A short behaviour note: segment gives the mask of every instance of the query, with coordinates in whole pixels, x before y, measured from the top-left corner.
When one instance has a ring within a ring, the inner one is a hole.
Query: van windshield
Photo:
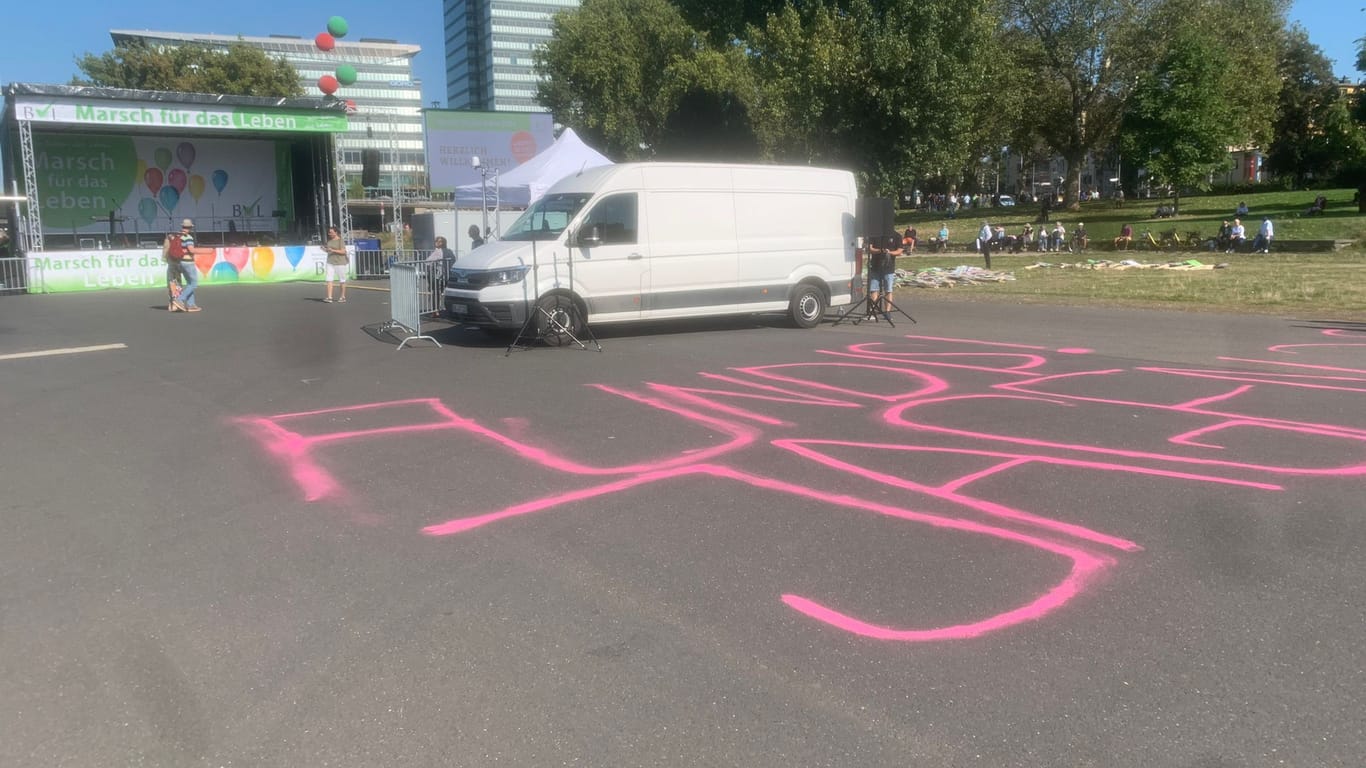
[[[555,241],[577,214],[592,197],[590,193],[565,193],[545,196],[536,202],[521,215],[502,235],[502,241]]]

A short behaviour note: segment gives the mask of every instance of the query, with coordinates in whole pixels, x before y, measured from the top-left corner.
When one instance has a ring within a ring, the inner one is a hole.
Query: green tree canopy
[[[1306,32],[1297,25],[1288,31],[1282,44],[1278,70],[1281,84],[1274,138],[1269,147],[1268,166],[1277,175],[1290,180],[1298,187],[1303,186],[1307,178],[1327,179],[1336,175],[1345,161],[1349,160],[1358,129],[1352,125],[1350,106],[1339,90],[1329,61],[1318,46],[1311,43]]]
[[[297,71],[284,59],[272,59],[263,51],[240,42],[230,44],[225,50],[199,45],[185,45],[174,47],[151,46],[141,41],[119,42],[112,50],[99,55],[87,53],[76,59],[77,68],[86,76],[73,78],[73,84],[120,88],[271,97],[290,97],[303,95]]]
[[[1172,185],[1177,192],[1176,206],[1179,210],[1179,193],[1182,188],[1205,188],[1211,173],[1227,164],[1229,147],[1240,138],[1234,101],[1223,96],[1227,89],[1238,85],[1235,74],[1231,72],[1225,47],[1215,43],[1193,25],[1177,30],[1162,59],[1153,71],[1142,76],[1132,96],[1124,121],[1122,143],[1127,153],[1144,163],[1154,181]]]
[[[586,0],[578,9],[556,15],[552,40],[537,54],[537,66],[541,77],[537,99],[563,123],[574,127],[589,142],[614,159],[628,159],[644,157],[660,139],[668,111],[658,98],[661,93],[679,91],[670,74],[672,66],[693,56],[700,49],[696,34],[667,0]]]

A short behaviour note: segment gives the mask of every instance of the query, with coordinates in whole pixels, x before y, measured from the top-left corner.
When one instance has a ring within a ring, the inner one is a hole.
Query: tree
[[[714,45],[723,46],[745,37],[749,26],[762,27],[770,14],[775,14],[790,6],[789,0],[678,0],[672,0],[672,4],[678,9],[687,23],[707,36]]]
[[[743,54],[736,46],[719,51],[705,50],[690,58],[676,60],[668,69],[668,82],[658,96],[658,111],[664,115],[658,142],[654,147],[654,156],[660,159],[756,162],[762,158],[759,140],[749,113],[749,105],[756,100],[755,87]]]
[[[660,139],[668,110],[663,110],[658,95],[669,89],[671,66],[694,55],[701,48],[696,34],[667,0],[586,0],[578,9],[555,15],[552,40],[537,54],[538,100],[564,124],[573,126],[590,142],[612,157],[626,159],[643,157]]]
[[[105,87],[271,97],[293,97],[303,95],[297,71],[284,59],[272,59],[263,51],[240,42],[230,44],[225,50],[190,44],[173,47],[149,46],[143,40],[117,43],[112,50],[99,55],[87,53],[76,59],[76,65],[86,78],[73,78],[73,84]]]
[[[1066,160],[1065,204],[1077,207],[1082,162],[1089,152],[1108,146],[1114,139],[1129,98],[1140,77],[1151,67],[1161,46],[1162,32],[1157,25],[1161,0],[1006,0],[1008,38],[1016,48],[1016,56],[1035,78],[1026,118],[1047,146]]]
[[[1193,24],[1179,29],[1155,70],[1140,77],[1124,118],[1122,143],[1125,153],[1143,159],[1152,178],[1173,187],[1176,193],[1173,209],[1179,211],[1180,189],[1189,187],[1206,188],[1211,172],[1227,164],[1229,147],[1239,139],[1240,124],[1232,100],[1224,96],[1230,87],[1237,87],[1224,46],[1215,43]]]
[[[1353,130],[1348,105],[1337,86],[1330,63],[1319,47],[1311,43],[1306,32],[1297,26],[1289,30],[1282,45],[1279,68],[1282,83],[1274,137],[1268,151],[1268,167],[1277,175],[1291,180],[1295,187],[1302,187],[1308,178],[1328,179],[1336,175],[1347,158]]]
[[[866,191],[891,197],[908,179],[955,173],[969,162],[993,111],[990,71],[997,59],[990,46],[997,21],[987,0],[854,0],[838,5],[814,0],[769,16],[763,28],[750,27],[745,42],[760,97],[752,111],[767,153],[776,158],[849,167],[861,173]]]
[[[1366,213],[1366,97],[1359,91],[1356,96],[1356,103],[1352,107],[1356,144],[1348,150],[1340,176],[1341,181],[1357,188],[1358,213]],[[1358,53],[1356,67],[1359,72],[1366,74],[1366,37],[1358,39]]]

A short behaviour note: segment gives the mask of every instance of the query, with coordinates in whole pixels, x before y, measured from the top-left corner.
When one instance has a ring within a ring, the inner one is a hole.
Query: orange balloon
[[[257,247],[252,251],[251,260],[252,269],[255,275],[259,279],[264,279],[268,277],[273,267],[275,260],[275,256],[273,248],[267,247]]]
[[[202,276],[207,276],[209,272],[216,260],[216,249],[208,247],[197,247],[194,260],[196,267],[200,272]]]

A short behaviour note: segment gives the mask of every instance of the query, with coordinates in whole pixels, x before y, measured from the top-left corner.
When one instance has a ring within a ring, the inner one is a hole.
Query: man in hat
[[[182,222],[178,249],[172,249],[179,254],[179,264],[185,283],[178,296],[172,302],[172,311],[198,312],[202,309],[197,305],[196,294],[199,279],[195,264],[195,245],[194,222],[186,217]]]

